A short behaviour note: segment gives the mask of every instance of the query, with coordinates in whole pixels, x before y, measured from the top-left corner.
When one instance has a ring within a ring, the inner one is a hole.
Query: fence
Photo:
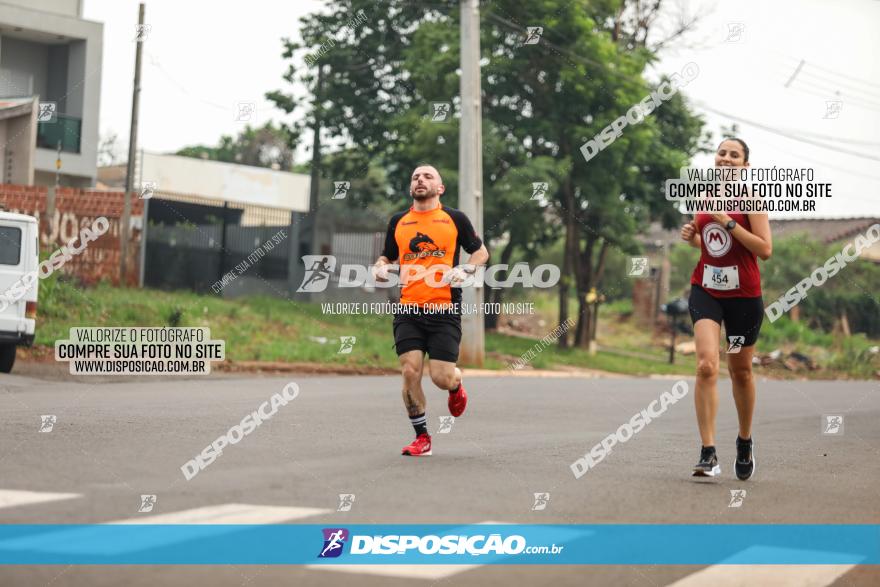
[[[49,253],[78,238],[82,229],[91,226],[97,217],[106,217],[110,226],[110,230],[88,246],[83,253],[72,258],[62,269],[63,273],[73,275],[87,285],[105,279],[119,285],[120,257],[120,228],[125,195],[120,191],[102,191],[59,187],[55,192],[54,213],[47,218],[49,188],[42,186],[0,184],[0,205],[8,211],[31,215],[38,219],[40,226],[40,243],[44,253]],[[132,228],[129,241],[129,254],[125,284],[137,286],[141,235],[140,222],[143,211],[142,201],[132,197]]]
[[[147,218],[144,271],[144,286],[164,289],[187,289],[204,294],[216,292],[225,275],[236,277],[220,287],[225,297],[258,293],[282,297],[305,297],[314,301],[328,299],[352,301],[382,299],[395,292],[373,291],[369,288],[336,288],[338,278],[335,274],[327,291],[319,296],[295,294],[304,273],[300,256],[305,253],[307,243],[301,242],[298,228],[304,224],[298,214],[285,210],[213,200],[187,195],[157,191],[147,200],[132,196],[132,223],[125,285],[136,286],[139,282],[142,224],[145,213]],[[120,225],[124,201],[123,192],[57,188],[53,217],[46,218],[49,191],[47,187],[0,184],[0,204],[9,211],[35,216],[40,221],[42,249],[49,253],[77,238],[81,229],[91,225],[95,218],[103,216],[109,220],[110,230],[64,266],[62,272],[74,275],[86,285],[105,279],[118,286],[120,265]],[[330,254],[336,255],[338,264],[371,265],[379,255],[385,234],[372,231],[332,233],[325,230]],[[241,264],[258,249],[262,251],[258,262],[251,262],[240,272]],[[283,240],[271,248],[263,246],[282,230]]]
[[[237,284],[228,293],[240,294],[268,290],[264,293],[285,292],[288,288],[288,262],[291,246],[290,239],[291,211],[205,199],[195,196],[175,194],[167,192],[155,192],[149,201],[144,284],[148,286],[166,289],[188,289],[201,293],[210,293],[215,285],[230,271],[236,276]],[[259,248],[262,253],[260,260],[239,271],[235,269]],[[271,248],[262,246],[281,230],[287,235],[278,245]],[[237,281],[239,273],[246,278]]]

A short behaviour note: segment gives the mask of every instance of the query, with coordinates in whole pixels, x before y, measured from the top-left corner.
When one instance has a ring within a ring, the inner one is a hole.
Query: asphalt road
[[[83,383],[16,376],[0,376],[0,523],[96,523],[142,518],[230,504],[312,509],[290,523],[556,523],[880,523],[880,385],[875,382],[760,381],[754,437],[758,468],[754,480],[740,483],[732,473],[736,419],[728,381],[722,381],[718,431],[722,477],[701,483],[689,476],[700,448],[690,394],[576,480],[568,466],[673,385],[674,379],[465,377],[471,404],[448,433],[438,433],[440,416],[446,416],[445,394],[425,382],[435,455],[422,459],[400,457],[400,448],[412,438],[395,377],[282,376],[214,376],[196,379],[148,378],[124,381],[95,378]],[[524,585],[613,585],[780,584],[784,576],[799,585],[867,585],[880,583],[877,567],[791,568],[645,566],[629,567],[505,567],[492,565],[450,569],[379,570],[346,572],[290,566],[166,567],[0,567],[1,585],[334,585],[343,582],[361,585],[483,585],[514,581]],[[298,383],[301,394],[188,482],[179,467],[291,381]],[[825,415],[843,415],[842,433],[822,434]],[[24,504],[30,494],[69,493],[70,498]],[[138,513],[142,493],[158,496],[152,513]],[[356,495],[350,511],[338,512],[339,494]],[[546,509],[534,511],[534,493],[550,493]],[[731,507],[731,490],[747,490],[740,507]],[[42,415],[56,416],[51,432],[40,432]]]

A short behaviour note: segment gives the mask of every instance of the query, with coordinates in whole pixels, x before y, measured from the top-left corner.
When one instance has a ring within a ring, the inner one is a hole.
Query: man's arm
[[[454,210],[450,214],[455,224],[458,234],[456,247],[461,246],[466,252],[470,254],[468,264],[479,266],[486,264],[490,256],[489,252],[485,245],[477,234],[472,224],[465,214],[458,210]]]
[[[397,225],[404,214],[400,213],[392,216],[388,224],[383,248],[382,252],[377,261],[376,265],[384,265],[396,262],[399,256],[399,250],[395,235]]]
[[[385,242],[382,253],[378,258],[372,269],[373,275],[377,281],[387,281],[388,277],[388,266],[397,261],[399,254],[399,250],[395,236],[396,226],[403,214],[395,214],[390,220],[386,232]]]
[[[490,256],[485,244],[482,244],[478,250],[471,254],[468,260],[468,264],[474,265],[475,267],[482,266],[486,264]]]
[[[395,263],[396,259],[392,261],[385,256],[384,255],[380,255],[377,260],[375,264],[376,265],[385,265]]]
[[[485,265],[490,257],[488,249],[477,234],[467,216],[457,210],[450,214],[456,226],[458,233],[456,247],[460,246],[470,255],[467,263],[451,270],[444,276],[444,280],[451,284],[456,285],[465,281],[468,275],[473,275],[476,271],[477,267]]]
[[[462,264],[457,267],[453,268],[444,275],[443,280],[455,286],[465,281],[468,275],[474,275],[478,268],[486,264],[490,256],[488,251],[484,244],[481,244],[479,248],[472,253],[466,263]]]

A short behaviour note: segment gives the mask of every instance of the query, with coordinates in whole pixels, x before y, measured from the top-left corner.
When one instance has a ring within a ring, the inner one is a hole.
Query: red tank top
[[[730,234],[724,226],[714,220],[710,214],[697,214],[696,219],[697,232],[701,238],[701,257],[691,277],[691,284],[701,285],[712,297],[723,298],[740,297],[749,298],[762,296],[760,274],[756,256]],[[733,212],[730,217],[747,230],[752,230],[747,215]]]

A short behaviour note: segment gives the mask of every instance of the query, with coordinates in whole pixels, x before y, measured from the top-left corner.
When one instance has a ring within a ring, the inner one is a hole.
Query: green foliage
[[[842,316],[846,316],[851,332],[860,332],[876,338],[880,336],[880,304],[874,294],[865,291],[837,292],[820,289],[811,293],[802,303],[802,316],[806,316],[812,326],[825,331],[830,331]]]
[[[789,316],[783,316],[772,323],[765,318],[761,328],[757,349],[761,352],[767,352],[788,346],[798,349],[805,350],[810,346],[830,348],[835,344],[834,338],[831,334],[812,328],[804,321],[792,321]]]
[[[801,318],[812,328],[824,331],[831,331],[841,316],[846,315],[851,331],[864,333],[872,337],[880,337],[880,303],[877,298],[877,288],[880,283],[880,265],[864,259],[856,259],[843,267],[823,284],[808,291],[807,297],[799,303]],[[773,255],[767,262],[761,262],[762,283],[765,304],[769,304],[819,268],[830,258],[839,253],[848,240],[829,245],[823,244],[807,234],[794,234],[775,241]]]
[[[863,335],[859,334],[843,339],[840,350],[834,353],[826,364],[828,368],[848,373],[852,376],[867,379],[875,378],[880,369],[880,353],[875,345]]]
[[[174,153],[177,155],[252,166],[275,168],[289,172],[292,168],[298,132],[284,125],[276,126],[270,121],[261,127],[253,128],[248,124],[236,137],[222,135],[216,147],[199,145],[185,147]]]
[[[669,251],[670,269],[670,297],[674,298],[682,296],[686,298],[690,290],[690,282],[691,276],[700,256],[700,251],[682,242],[671,246]]]
[[[172,327],[177,327],[181,326],[184,313],[184,309],[179,307],[173,307],[167,315],[166,322],[167,326]]]
[[[846,315],[851,331],[864,333],[873,338],[880,337],[880,305],[876,294],[880,278],[880,266],[864,259],[857,259],[844,267],[819,287],[813,287],[798,305],[801,322],[789,327],[787,317],[783,317],[769,328],[767,320],[762,330],[762,340],[768,332],[781,331],[779,342],[809,339],[815,335],[831,331],[842,315]],[[773,254],[768,261],[758,261],[760,267],[764,302],[768,305],[781,296],[803,279],[808,277],[828,259],[840,252],[846,241],[830,245],[822,244],[807,234],[794,234],[774,239]],[[699,257],[699,250],[680,243],[670,248],[671,275],[670,286],[673,296],[689,289],[690,276]],[[827,343],[815,341],[818,346]]]
[[[608,255],[603,283],[580,284],[587,289],[594,284],[610,298],[628,297],[632,284],[625,276],[627,257],[639,251],[634,236],[655,218],[670,226],[681,219],[659,191],[665,178],[675,176],[699,148],[702,120],[692,113],[680,94],[665,102],[642,122],[628,126],[615,142],[587,163],[579,147],[648,96],[656,85],[645,80],[646,69],[657,57],[645,42],[650,24],[659,14],[659,4],[643,10],[627,0],[522,2],[501,0],[482,6],[480,21],[483,166],[483,234],[495,261],[535,261],[571,227],[583,252],[580,262],[585,268],[593,265],[603,242]],[[460,6],[455,3],[422,4],[401,0],[338,0],[302,20],[301,41],[285,40],[284,57],[290,61],[283,81],[303,83],[313,94],[307,97],[281,89],[266,94],[282,111],[298,115],[300,130],[319,121],[325,137],[334,137],[332,160],[322,163],[322,178],[355,182],[380,169],[376,180],[388,182],[387,201],[376,197],[378,189],[362,187],[358,201],[347,199],[345,206],[359,205],[374,218],[388,214],[388,202],[406,207],[410,172],[419,163],[428,162],[439,168],[447,188],[442,202],[457,206],[460,97]],[[431,102],[449,102],[457,115],[442,124],[430,119]],[[526,45],[526,26],[537,23],[544,28],[541,43]],[[547,182],[547,194],[532,200],[533,183]],[[563,275],[561,286],[578,291],[572,275]]]
[[[71,327],[92,326],[159,326],[164,325],[205,326],[211,328],[212,338],[225,340],[229,360],[302,361],[330,364],[397,369],[389,316],[323,314],[319,304],[293,303],[284,299],[256,297],[227,300],[211,295],[143,289],[115,288],[106,283],[85,290],[68,278],[54,275],[40,282],[40,298],[35,344],[52,347],[56,339],[67,339]],[[599,369],[628,374],[691,373],[695,367],[693,357],[678,357],[676,366],[667,365],[664,348],[652,344],[651,334],[621,319],[632,311],[631,300],[622,299],[601,305],[600,314],[605,317],[606,333],[600,336],[600,345],[609,349],[590,356],[584,349],[544,349],[531,365],[536,368],[554,368],[560,365]],[[803,322],[793,322],[786,316],[771,324],[765,321],[757,349],[763,353],[779,348],[804,352],[820,363],[825,370],[814,374],[827,377],[829,368],[854,377],[871,378],[880,367],[880,354],[871,350],[878,343],[860,335],[845,337],[820,332]],[[531,348],[537,341],[526,338],[488,333],[486,367],[506,369],[506,364]],[[556,292],[531,291],[536,313],[548,320],[548,332],[556,320]],[[339,336],[357,336],[357,343],[352,354],[337,354]]]

